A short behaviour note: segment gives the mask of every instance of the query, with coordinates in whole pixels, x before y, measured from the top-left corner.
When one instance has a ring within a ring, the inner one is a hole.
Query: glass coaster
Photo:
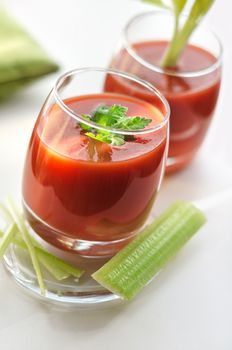
[[[103,265],[108,259],[96,258],[84,258],[71,253],[64,252],[50,246],[49,250],[46,243],[47,250],[73,264],[84,269],[85,271],[84,275],[79,280],[74,277],[70,277],[61,281],[56,280],[41,266],[45,284],[47,289],[45,296],[41,295],[34,270],[29,255],[27,251],[12,244],[4,256],[4,266],[10,274],[13,279],[31,295],[35,296],[41,301],[46,303],[46,302],[61,306],[75,308],[102,307],[102,304],[111,305],[121,303],[123,302],[120,297],[112,293],[97,283],[91,276],[91,274]]]

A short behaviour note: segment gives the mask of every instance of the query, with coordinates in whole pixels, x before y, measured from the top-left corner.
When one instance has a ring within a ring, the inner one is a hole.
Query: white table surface
[[[188,244],[159,276],[132,302],[125,306],[99,310],[66,312],[42,305],[26,296],[8,277],[1,264],[0,267],[0,348],[6,350],[22,349],[27,350],[79,349],[86,350],[115,349],[200,350],[232,350],[232,344],[232,195],[232,140],[231,89],[232,73],[231,62],[232,52],[230,47],[232,34],[231,18],[232,6],[228,0],[217,0],[207,19],[209,24],[221,38],[225,49],[223,85],[215,119],[206,141],[198,157],[188,169],[165,180],[156,205],[160,210],[175,199],[185,198],[189,200],[196,200],[217,194],[219,198],[206,201],[207,207],[211,208],[208,212],[208,223],[196,237]],[[102,66],[107,65],[125,23],[132,15],[150,7],[133,0],[65,0],[55,1],[4,0],[0,2],[5,5],[62,65],[62,71],[79,66],[97,65]],[[0,105],[0,201],[9,194],[19,198],[22,167],[26,148],[31,131],[39,110],[57,75],[52,75],[31,86]],[[220,193],[226,193],[227,199],[220,201]]]

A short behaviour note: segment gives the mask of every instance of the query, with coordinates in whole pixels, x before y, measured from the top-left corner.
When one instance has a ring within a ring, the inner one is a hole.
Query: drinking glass
[[[34,127],[26,156],[23,178],[23,205],[25,215],[32,231],[54,246],[87,257],[112,256],[135,236],[147,221],[163,177],[168,146],[169,106],[165,98],[150,84],[132,75],[111,69],[97,68],[80,68],[66,73],[59,78],[44,104]],[[121,130],[102,126],[84,118],[83,114],[88,115],[101,105],[114,105],[122,105],[128,108],[128,115],[137,115],[149,117],[152,121],[144,130]],[[105,132],[115,135],[122,135],[127,140],[124,145],[116,146],[98,141],[86,136],[84,131],[80,129],[80,123],[87,125],[92,131]],[[112,79],[122,86],[130,86],[130,97],[126,92],[115,93],[103,91],[106,79]],[[145,102],[137,97],[144,93],[150,95],[150,102]]]
[[[163,94],[169,102],[171,110],[170,125],[170,141],[167,165],[167,172],[172,172],[182,169],[192,161],[203,141],[212,120],[218,97],[221,79],[221,65],[222,47],[218,38],[210,31],[200,25],[191,37],[189,43],[183,52],[175,69],[165,69],[161,67],[160,63],[172,35],[174,23],[173,15],[166,11],[153,11],[140,14],[131,19],[123,31],[120,44],[111,62],[109,67],[134,74],[156,86]],[[105,91],[130,94],[146,101],[152,103],[151,94],[144,90],[135,95],[133,89],[133,84],[118,84],[116,79],[112,76],[106,80]],[[186,18],[182,15],[181,22]]]

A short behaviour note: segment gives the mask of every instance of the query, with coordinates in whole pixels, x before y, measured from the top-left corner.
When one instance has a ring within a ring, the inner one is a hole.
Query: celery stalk
[[[12,218],[9,212],[1,202],[0,205],[0,211],[2,214],[2,215],[7,223],[12,223]]]
[[[59,258],[48,252],[32,237],[31,238],[32,242],[34,246],[40,262],[50,273],[54,278],[58,280],[62,280],[69,277],[69,276],[73,276],[77,278],[79,278],[83,275],[84,271],[84,270],[81,269],[73,266],[62,259]],[[8,243],[12,243],[18,246],[23,249],[27,249],[27,245],[26,244],[19,234],[14,235],[16,236]],[[4,232],[0,231],[0,237],[4,237],[5,236]],[[1,248],[1,244],[0,242],[0,246]]]
[[[22,237],[28,249],[32,262],[37,278],[39,287],[42,295],[46,294],[45,293],[45,287],[43,278],[35,248],[32,243],[31,238],[27,230],[22,216],[17,210],[13,202],[9,197],[7,201],[9,211],[12,218],[15,222],[17,226],[19,231],[22,235]]]
[[[59,258],[52,254],[51,254],[44,249],[40,243],[36,241],[32,236],[31,238],[32,242],[35,247],[37,251],[41,252],[40,256],[40,260],[42,264],[43,262],[43,256],[45,261],[44,267],[49,262],[50,265],[48,270],[52,268],[54,272],[56,268],[64,272],[67,276],[67,277],[71,275],[77,278],[79,278],[83,275],[84,271],[84,270],[73,266],[62,259]],[[61,278],[57,278],[60,279],[64,279],[65,277]],[[52,273],[54,276],[55,277],[54,273]],[[58,274],[60,274],[61,275],[59,271]]]
[[[21,237],[19,236],[17,227],[14,222],[13,226],[14,224],[16,228],[16,230],[15,235],[11,239],[10,243],[12,243],[18,246],[23,249],[27,249],[27,247],[25,243]],[[2,238],[7,234],[5,233],[4,232],[0,230],[0,237]],[[0,245],[1,243],[3,241],[0,241]]]
[[[5,234],[3,234],[3,237],[0,243],[0,259],[3,256],[6,250],[10,244],[17,231],[17,228],[15,224],[13,222]]]
[[[98,282],[106,288],[122,297],[123,299],[128,300],[132,299],[148,282],[181,248],[205,222],[205,217],[202,212],[190,203],[184,202],[177,202],[168,209],[149,226],[142,231],[137,237],[97,271],[91,276]]]
[[[84,271],[84,270],[78,268],[73,266],[61,259],[49,253],[42,249],[38,248],[35,249],[37,250],[40,255],[41,262],[43,263],[43,259],[46,264],[47,261],[50,265],[51,266],[55,266],[65,273],[67,276],[67,277],[71,275],[77,278],[79,278],[83,275]],[[49,268],[46,268],[49,270],[50,266]]]
[[[192,6],[185,22],[181,27],[179,23],[180,16],[184,9],[188,1],[189,0],[172,0],[172,6],[168,7],[163,0],[142,0],[155,5],[164,8],[168,8],[173,14],[175,22],[173,32],[172,39],[171,39],[166,52],[161,62],[161,65],[163,68],[176,67],[179,59],[185,47],[188,42],[191,35],[210,8],[215,0],[195,0]]]
[[[163,1],[164,0],[142,0],[145,2],[150,3],[154,5],[165,9],[165,8],[169,8],[168,7]]]
[[[45,257],[45,252],[41,251],[39,248],[35,247],[36,253],[37,253],[38,259],[42,265],[46,268],[55,279],[59,280],[59,281],[69,277],[71,275],[70,274],[62,269],[58,266],[56,261],[53,260],[54,256],[48,253],[47,253]],[[27,250],[27,245],[19,235],[17,235],[17,227],[16,229],[15,236],[12,240],[12,236],[9,240],[9,244],[12,243],[21,248]],[[0,237],[5,237],[7,233],[5,235],[1,230],[0,232]],[[0,258],[2,257],[6,249],[5,248],[3,254],[0,254]],[[0,250],[1,252],[1,247],[3,240],[0,243]],[[14,226],[16,227],[15,223]]]
[[[34,238],[30,236],[24,223],[24,219],[15,207],[13,202],[10,200],[8,200],[9,209],[1,204],[0,209],[8,222],[16,222],[14,223],[16,234],[18,230],[22,234],[22,238],[18,233],[14,237],[10,234],[7,240],[7,246],[5,241],[7,235],[0,231],[0,237],[4,237],[1,242],[0,247],[2,246],[3,255],[8,245],[11,243],[15,244],[23,249],[28,249],[31,257],[32,258],[31,252],[25,239],[29,240],[30,245],[32,248],[37,259],[37,265],[39,261],[50,273],[55,279],[59,280],[63,280],[71,275],[77,278],[81,277],[84,272],[84,270],[78,268],[73,266],[61,259],[51,254],[44,249]],[[39,282],[37,271],[35,269],[37,276]],[[33,263],[34,269],[35,267]],[[39,285],[41,286],[41,282]]]
[[[55,257],[50,254],[47,254],[41,250],[40,250],[37,248],[35,248],[39,262],[49,271],[51,275],[55,277],[58,281],[60,281],[69,277],[70,275],[70,274],[61,269],[57,266],[56,265],[54,259]]]

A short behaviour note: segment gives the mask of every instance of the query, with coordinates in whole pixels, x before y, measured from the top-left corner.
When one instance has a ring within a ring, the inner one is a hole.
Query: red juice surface
[[[134,140],[126,142],[123,146],[114,146],[93,140],[86,136],[77,125],[77,121],[68,115],[55,103],[46,113],[42,111],[32,135],[26,158],[23,181],[23,196],[26,214],[31,226],[41,237],[58,246],[62,246],[62,239],[58,236],[67,238],[95,241],[112,241],[121,239],[134,233],[143,225],[148,215],[160,184],[165,157],[167,125],[154,132],[138,136]],[[149,117],[153,120],[149,127],[156,125],[163,120],[163,114],[155,107],[148,103],[138,99],[116,94],[101,94],[97,95],[88,95],[69,99],[65,101],[69,108],[80,114],[90,114],[98,106],[104,104],[108,105],[119,104],[128,107],[128,116],[137,115]]]
[[[210,124],[216,104],[219,92],[220,84],[220,68],[217,69],[210,73],[201,76],[191,77],[179,77],[153,71],[147,68],[136,60],[123,48],[116,56],[111,63],[111,67],[132,73],[145,80],[151,83],[163,93],[169,102],[171,110],[170,127],[170,134],[169,157],[175,159],[179,159],[179,165],[173,167],[174,171],[186,164],[192,159],[202,142]],[[216,62],[216,58],[212,54],[205,50],[196,46],[188,45],[185,49],[178,63],[178,67],[174,70],[177,72],[195,72],[210,67]],[[148,41],[134,44],[133,48],[137,55],[147,62],[155,66],[159,66],[159,64],[167,47],[167,41]],[[153,103],[153,96],[141,88],[136,90],[132,84],[122,84],[119,77],[112,76],[108,76],[105,85],[105,91],[123,93],[141,98],[151,103]]]

